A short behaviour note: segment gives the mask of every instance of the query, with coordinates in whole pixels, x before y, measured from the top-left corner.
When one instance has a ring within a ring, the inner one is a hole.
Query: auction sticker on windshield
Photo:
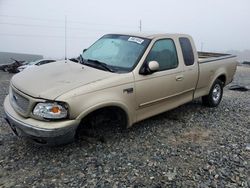
[[[128,40],[128,41],[135,42],[139,44],[141,44],[145,41],[143,39],[135,37],[130,37]]]

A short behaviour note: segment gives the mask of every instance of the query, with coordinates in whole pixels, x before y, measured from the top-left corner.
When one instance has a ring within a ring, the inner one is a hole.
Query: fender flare
[[[226,71],[222,69],[218,69],[220,70],[216,71],[214,78],[211,82],[209,86],[209,88],[208,93],[211,89],[211,88],[213,85],[216,79],[217,80],[219,77],[224,76],[225,77],[225,81],[224,85],[225,87],[227,76],[226,75]]]

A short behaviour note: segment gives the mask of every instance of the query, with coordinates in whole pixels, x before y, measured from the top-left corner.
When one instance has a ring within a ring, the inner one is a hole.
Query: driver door
[[[174,41],[171,39],[161,39],[156,41],[150,51],[144,63],[151,61],[157,61],[159,64],[159,70],[152,74],[144,75],[140,75],[139,73],[135,75],[136,101],[137,109],[137,121],[138,121],[165,111],[175,107],[182,103],[180,96],[181,94],[183,83],[183,66],[178,62],[178,58],[176,49]]]

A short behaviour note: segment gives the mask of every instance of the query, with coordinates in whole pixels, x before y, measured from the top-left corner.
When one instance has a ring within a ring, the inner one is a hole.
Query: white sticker
[[[128,41],[135,42],[139,44],[141,44],[145,41],[143,39],[135,37],[130,37],[128,40]]]

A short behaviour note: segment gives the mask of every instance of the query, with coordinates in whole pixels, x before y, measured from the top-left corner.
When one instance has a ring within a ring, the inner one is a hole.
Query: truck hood
[[[11,82],[14,87],[28,95],[37,98],[42,98],[52,100],[65,93],[76,88],[95,82],[108,78],[115,74],[115,73],[108,72],[101,70],[82,65],[68,60],[67,62],[63,61],[59,61],[54,63],[47,64],[40,66],[35,66],[29,69],[25,69],[24,71],[17,74],[12,78]]]

